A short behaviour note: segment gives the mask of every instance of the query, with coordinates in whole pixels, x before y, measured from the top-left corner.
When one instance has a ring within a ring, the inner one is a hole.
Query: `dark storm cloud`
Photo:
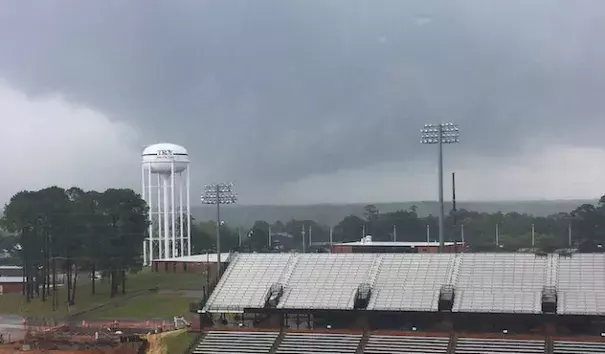
[[[418,143],[419,128],[426,122],[455,121],[464,129],[460,150],[496,156],[521,153],[525,140],[544,136],[568,144],[602,144],[595,134],[603,127],[605,51],[597,39],[605,29],[604,5],[599,2],[513,1],[486,2],[478,1],[435,2],[419,1],[199,1],[21,1],[3,2],[0,8],[0,75],[17,88],[33,95],[60,93],[74,102],[84,103],[112,117],[136,122],[150,142],[167,139],[187,146],[210,171],[212,178],[232,177],[265,183],[290,181],[309,175],[393,161],[412,161],[428,153]]]

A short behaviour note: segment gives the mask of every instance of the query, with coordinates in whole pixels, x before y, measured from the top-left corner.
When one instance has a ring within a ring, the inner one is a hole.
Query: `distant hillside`
[[[273,222],[280,220],[284,222],[294,219],[305,220],[313,220],[326,225],[334,225],[348,215],[363,216],[363,207],[367,204],[319,204],[317,205],[290,205],[286,206],[266,205],[230,205],[221,207],[221,218],[230,224],[244,227],[248,227],[258,220]],[[595,200],[556,200],[552,201],[518,201],[496,202],[458,202],[456,207],[475,211],[493,213],[500,211],[504,213],[513,212],[532,214],[538,216],[545,216],[561,212],[569,212],[584,203],[595,203]],[[408,209],[415,205],[420,216],[437,215],[439,209],[437,202],[420,201],[420,202],[386,203],[374,203],[382,213]],[[215,219],[215,208],[211,206],[192,206],[192,214],[198,221],[211,219]],[[452,209],[451,203],[446,203],[446,212]]]

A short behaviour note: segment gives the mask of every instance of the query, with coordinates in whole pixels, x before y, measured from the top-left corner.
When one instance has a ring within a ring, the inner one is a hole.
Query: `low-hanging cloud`
[[[130,171],[139,160],[136,130],[127,124],[110,121],[106,116],[87,108],[78,106],[66,101],[58,96],[41,97],[33,99],[9,87],[5,83],[0,83],[0,148],[3,154],[0,176],[0,203],[4,203],[16,192],[26,189],[38,189],[53,185],[58,185],[66,188],[76,185],[89,189],[100,189],[119,186],[136,187]]]
[[[456,149],[459,158],[500,166],[506,161],[543,155],[555,144],[580,149],[603,149],[602,141],[605,82],[605,47],[596,44],[605,27],[605,3],[591,1],[569,2],[546,0],[533,1],[503,0],[487,3],[477,0],[461,0],[453,3],[393,0],[367,1],[350,0],[285,2],[277,0],[239,1],[121,1],[117,0],[74,2],[62,7],[59,1],[24,1],[0,5],[0,75],[16,88],[31,95],[55,93],[119,121],[124,120],[140,128],[144,142],[171,141],[185,145],[191,152],[198,181],[236,180],[249,200],[278,201],[272,194],[294,195],[286,191],[299,181],[351,171],[362,171],[384,181],[379,165],[398,165],[413,179],[422,180],[412,167],[431,157],[429,150],[418,143],[419,128],[427,122],[454,121],[462,126],[462,143]]]

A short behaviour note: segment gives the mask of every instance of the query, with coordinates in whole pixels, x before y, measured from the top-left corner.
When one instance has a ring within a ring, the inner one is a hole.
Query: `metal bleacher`
[[[417,354],[443,354],[447,353],[449,342],[449,337],[425,337],[405,336],[383,335],[371,335],[366,345],[365,344],[364,354],[406,354],[410,353]]]
[[[289,278],[288,282],[284,286],[284,294],[277,308],[298,309],[353,309],[356,291],[360,284],[370,278],[370,274],[376,255],[372,254],[298,254],[299,259]]]
[[[454,354],[541,354],[545,353],[545,342],[542,340],[523,340],[501,339],[468,338],[467,338],[458,338]]]
[[[268,354],[279,335],[279,332],[255,332],[225,331],[209,331],[191,353],[196,354],[240,353],[245,354]]]
[[[548,257],[519,253],[468,253],[460,255],[457,279],[455,284],[456,296],[452,311],[457,312],[487,312],[510,313],[541,313],[541,296],[542,290],[547,284]]]
[[[203,309],[212,313],[242,312],[246,308],[264,308],[272,287],[281,289],[280,293],[273,306],[278,309],[306,309],[343,310],[362,308],[373,311],[436,311],[539,314],[543,312],[567,315],[605,315],[605,254],[542,255],[518,253],[411,254],[236,254]],[[367,299],[362,304],[357,297],[362,286],[367,286]],[[445,288],[451,289],[452,296],[439,298]],[[440,299],[451,299],[447,308]]]
[[[287,333],[283,338],[276,351],[277,354],[313,354],[317,353],[330,354],[355,354],[362,338],[362,334],[342,334],[320,333]]]
[[[383,255],[380,270],[375,278],[373,295],[367,308],[369,310],[410,311],[437,311],[441,285],[447,284],[455,257],[455,254],[420,254],[391,254]]]
[[[553,341],[553,354],[600,354],[605,353],[605,342],[588,342],[566,341]]]
[[[605,254],[583,254],[577,253],[567,257],[562,255],[559,259],[559,265],[557,282],[558,294],[558,305],[557,313],[571,315],[605,315]]]
[[[216,287],[205,306],[205,310],[213,312],[241,312],[245,307],[256,308],[263,308],[266,295],[271,285],[279,280],[283,272],[286,271],[290,259],[296,255],[284,254],[242,254],[244,253],[233,256],[235,257]]]

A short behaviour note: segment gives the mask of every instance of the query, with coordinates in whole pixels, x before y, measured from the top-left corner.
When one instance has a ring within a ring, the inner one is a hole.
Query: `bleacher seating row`
[[[363,354],[444,354],[448,352],[450,337],[439,337],[408,336],[373,334],[369,336],[366,343],[362,344],[362,334],[320,333],[299,333],[291,332],[285,333],[280,337],[280,332],[208,331],[192,353],[196,354],[239,353],[252,354],[266,354],[272,352],[278,354],[314,354],[318,353],[333,354],[353,354],[358,352],[363,345]],[[458,338],[453,353],[460,354],[537,354],[545,353],[546,347],[544,340],[495,339],[476,338]],[[553,354],[596,354],[605,352],[605,342],[553,341]]]
[[[406,336],[384,335],[371,335],[365,347],[363,353],[366,354],[406,354],[410,353],[419,354],[438,354],[447,352],[449,343],[449,338],[443,337],[418,337]]]
[[[541,354],[545,352],[545,344],[543,340],[525,340],[503,339],[462,338],[458,338],[455,350],[455,354],[537,354]]]
[[[566,341],[555,341],[553,344],[553,354],[590,354],[605,353],[605,342],[588,342]]]
[[[264,308],[270,296],[275,307],[282,309],[321,309],[344,310],[356,308],[356,301],[362,285],[369,286],[370,292],[365,309],[381,311],[438,311],[441,287],[450,287],[454,293],[451,312],[539,313],[543,311],[543,296],[548,289],[554,290],[556,312],[560,314],[587,315],[605,315],[605,254],[575,254],[569,257],[556,254],[540,255],[517,253],[491,253],[437,254],[420,253],[416,254],[239,254],[235,256],[205,306],[207,312],[241,312],[245,308]]]
[[[237,332],[223,331],[208,331],[194,349],[192,354],[214,354],[221,353],[264,354],[269,353],[278,337],[279,332]]]
[[[279,344],[276,350],[276,354],[308,354],[319,353],[342,354],[354,354],[359,346],[362,336],[361,334],[339,334],[317,333],[287,333]]]

